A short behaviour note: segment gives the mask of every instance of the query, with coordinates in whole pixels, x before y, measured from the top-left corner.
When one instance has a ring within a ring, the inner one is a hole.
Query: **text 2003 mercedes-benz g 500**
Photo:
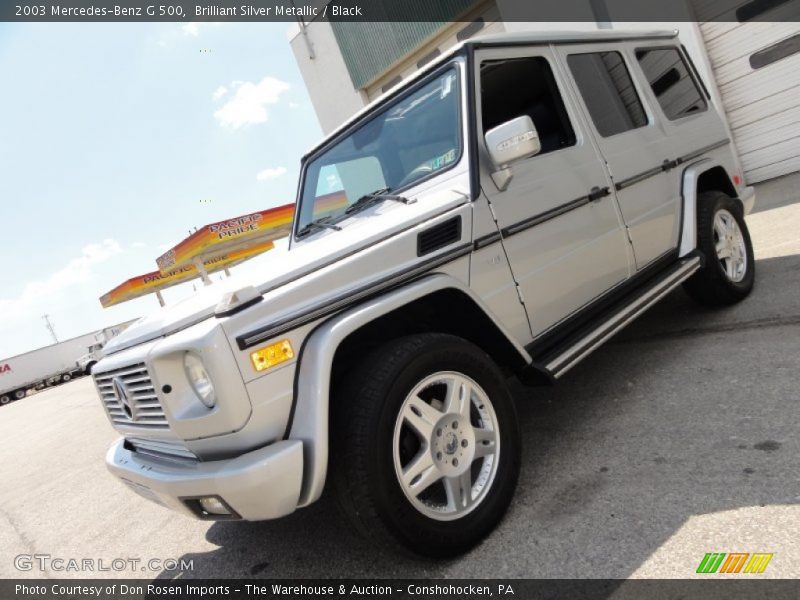
[[[317,501],[327,479],[353,525],[374,540],[399,543],[422,555],[443,556],[464,552],[492,530],[510,504],[520,467],[520,433],[506,379],[514,375],[529,384],[552,384],[597,347],[680,284],[704,305],[727,305],[748,296],[754,281],[753,253],[744,217],[754,203],[753,189],[743,186],[720,113],[674,33],[613,33],[516,34],[476,39],[462,44],[346,123],[303,158],[290,248],[261,283],[226,290],[217,285],[137,323],[109,344],[93,374],[108,417],[123,436],[107,453],[109,470],[141,495],[177,511],[205,519],[275,519]]]

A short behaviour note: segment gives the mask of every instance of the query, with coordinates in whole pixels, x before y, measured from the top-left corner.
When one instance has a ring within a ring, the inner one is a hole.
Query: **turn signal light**
[[[288,338],[268,346],[252,352],[250,356],[253,365],[256,371],[260,372],[294,358],[294,351]]]

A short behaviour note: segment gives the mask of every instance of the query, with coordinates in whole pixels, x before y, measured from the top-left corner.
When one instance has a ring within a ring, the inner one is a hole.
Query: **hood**
[[[288,250],[277,249],[267,254],[265,262],[265,276],[234,276],[204,287],[189,298],[162,308],[139,320],[111,340],[104,348],[104,354],[108,355],[179,331],[214,316],[216,307],[226,294],[250,286],[255,287],[262,295],[273,291],[368,247],[380,240],[425,221],[435,215],[463,204],[469,200],[466,195],[453,189],[426,196],[424,200],[408,205],[386,202],[356,214],[340,224],[344,228],[340,231],[325,230],[315,234]]]

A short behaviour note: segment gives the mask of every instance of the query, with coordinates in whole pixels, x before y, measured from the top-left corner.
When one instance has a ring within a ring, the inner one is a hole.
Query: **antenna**
[[[53,326],[50,320],[49,315],[46,314],[41,317],[45,320],[46,327],[50,333],[54,341],[54,343],[58,343],[59,341],[56,334]]]

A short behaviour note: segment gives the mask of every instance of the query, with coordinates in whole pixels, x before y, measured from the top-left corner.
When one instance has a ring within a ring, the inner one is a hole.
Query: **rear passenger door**
[[[562,67],[571,81],[576,93],[591,121],[591,129],[611,172],[618,201],[633,247],[637,269],[641,270],[677,247],[681,213],[680,175],[664,168],[674,153],[674,146],[662,118],[645,99],[649,97],[646,81],[639,74],[633,48],[625,44],[607,44],[564,45],[557,48]]]
[[[608,173],[593,141],[585,132],[585,122],[557,77],[552,50],[546,47],[487,49],[476,51],[477,125],[481,159],[481,188],[488,198],[502,234],[502,243],[524,302],[534,338],[626,279],[631,271],[630,248],[614,198]],[[491,177],[493,167],[483,142],[485,131],[521,115],[529,115],[538,131],[542,147],[538,155],[512,163],[513,177],[505,191],[498,190]],[[590,196],[593,189],[601,192]]]

